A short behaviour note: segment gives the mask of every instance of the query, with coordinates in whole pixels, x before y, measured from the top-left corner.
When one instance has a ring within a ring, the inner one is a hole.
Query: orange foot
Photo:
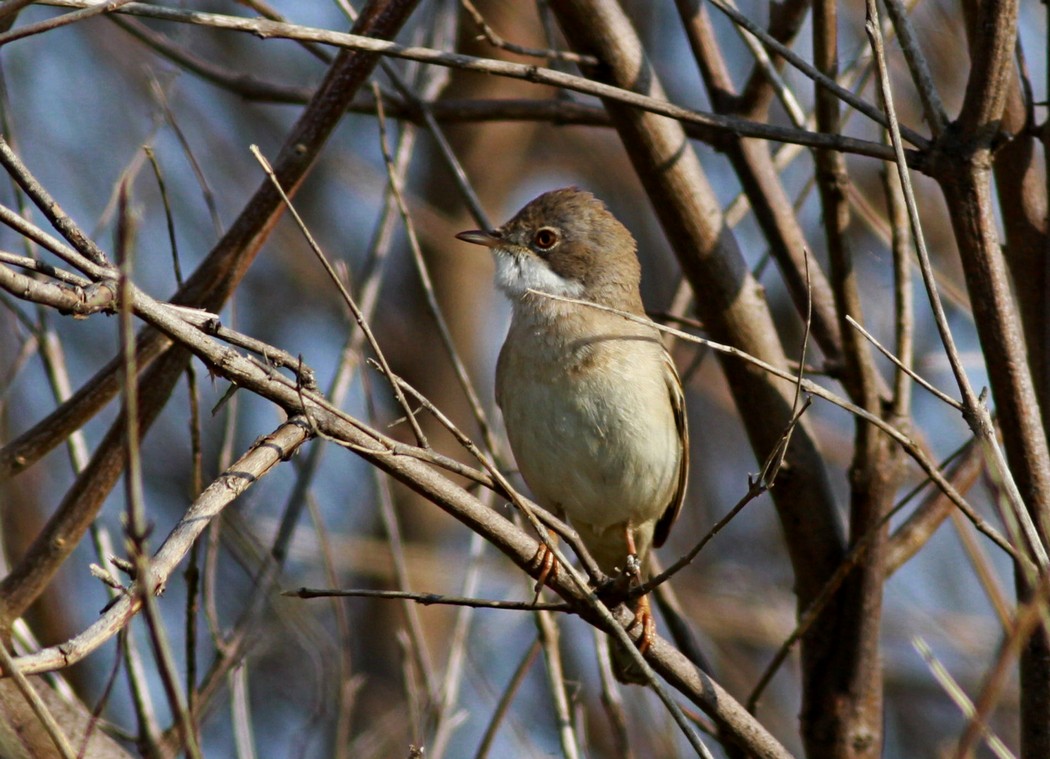
[[[641,635],[636,645],[640,653],[645,654],[655,639],[656,629],[655,620],[652,614],[647,596],[642,596],[638,601],[636,606],[634,619],[627,629],[629,631],[640,625],[642,630]]]
[[[548,580],[553,580],[557,578],[559,570],[559,564],[553,552],[545,544],[541,543],[536,553],[530,561],[530,568],[535,568],[539,570],[539,574],[533,591],[538,595]]]

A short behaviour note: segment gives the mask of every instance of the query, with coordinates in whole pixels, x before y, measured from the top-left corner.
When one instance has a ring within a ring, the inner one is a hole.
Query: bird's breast
[[[576,524],[586,524],[597,532],[630,519],[636,524],[657,520],[668,504],[675,487],[681,450],[665,378],[661,347],[655,332],[647,328],[623,330],[623,320],[609,321],[609,329],[586,332],[573,328],[571,320],[559,323],[564,330],[522,322],[514,322],[500,355],[497,373],[497,395],[518,467],[537,500],[545,507],[566,513]]]

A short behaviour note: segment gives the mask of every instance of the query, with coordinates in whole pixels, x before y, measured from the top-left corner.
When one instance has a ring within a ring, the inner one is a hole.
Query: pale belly
[[[658,345],[649,350],[633,350],[629,361],[614,350],[600,371],[570,373],[555,367],[506,360],[501,367],[500,400],[509,438],[520,472],[538,501],[548,509],[564,512],[578,526],[586,526],[599,536],[609,527],[630,521],[636,526],[659,519],[675,493],[681,448],[665,380]]]

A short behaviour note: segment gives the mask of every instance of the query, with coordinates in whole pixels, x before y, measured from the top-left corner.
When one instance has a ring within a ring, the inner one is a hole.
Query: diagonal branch
[[[6,628],[36,599],[78,543],[124,468],[124,423],[122,414],[110,429],[92,459],[22,559],[0,583],[0,628]],[[233,225],[173,300],[178,304],[199,306],[216,312],[231,294],[279,218],[283,208],[279,194],[265,179]],[[293,127],[274,163],[276,177],[291,195],[301,184],[327,139],[344,114],[347,105],[378,63],[378,56],[346,50],[337,57],[316,96]],[[167,352],[143,377],[140,424],[144,433],[162,409],[190,356],[182,349]],[[355,31],[390,37],[401,27],[414,7],[417,0],[376,0],[368,5],[355,25]],[[154,332],[138,341],[157,351],[165,338]],[[99,382],[116,391],[116,376],[106,376]],[[24,466],[26,461],[15,452],[11,460]],[[115,374],[121,367],[119,360],[109,363]],[[51,439],[57,443],[73,430],[62,430],[66,434]],[[68,412],[67,403],[59,411]]]

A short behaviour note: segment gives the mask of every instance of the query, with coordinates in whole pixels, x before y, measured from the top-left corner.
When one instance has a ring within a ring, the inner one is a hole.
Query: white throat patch
[[[579,281],[567,279],[553,272],[545,261],[537,257],[529,255],[524,256],[502,251],[493,251],[496,265],[495,284],[513,300],[520,298],[530,289],[549,294],[570,298],[580,298],[583,294],[583,284]]]

